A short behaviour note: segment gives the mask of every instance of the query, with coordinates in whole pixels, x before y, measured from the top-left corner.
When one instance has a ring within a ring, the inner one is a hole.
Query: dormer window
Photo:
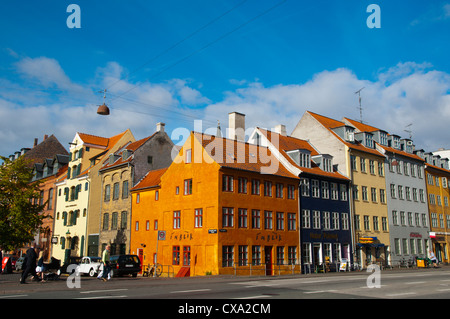
[[[319,155],[313,156],[312,159],[316,165],[326,172],[331,172],[333,171],[332,156],[327,154],[321,154]]]
[[[365,146],[369,148],[373,148],[374,147],[373,144],[373,135],[368,133],[366,133],[365,136]]]
[[[291,157],[291,158],[298,166],[307,168],[311,168],[311,153],[309,150],[303,149],[299,149],[297,150],[293,150],[285,152]]]
[[[345,127],[344,136],[345,140],[350,142],[354,142],[355,138],[354,137],[354,129],[348,126]]]
[[[388,145],[388,140],[387,133],[385,132],[380,132],[380,144],[386,146]]]

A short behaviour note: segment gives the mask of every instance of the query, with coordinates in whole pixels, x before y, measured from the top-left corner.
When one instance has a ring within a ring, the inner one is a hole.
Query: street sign
[[[158,240],[165,240],[166,238],[166,231],[158,231]]]

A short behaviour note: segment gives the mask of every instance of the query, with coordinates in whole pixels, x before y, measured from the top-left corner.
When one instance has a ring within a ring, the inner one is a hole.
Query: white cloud
[[[271,128],[278,124],[285,124],[289,135],[305,111],[308,110],[337,119],[347,117],[359,120],[358,97],[355,92],[361,88],[363,122],[383,129],[407,138],[406,126],[412,123],[413,139],[417,147],[433,151],[440,147],[450,148],[450,141],[446,133],[450,117],[450,75],[436,70],[428,70],[432,66],[428,63],[404,62],[379,73],[378,80],[372,81],[359,79],[352,71],[344,68],[331,71],[324,71],[314,75],[308,82],[301,84],[265,87],[259,82],[250,84],[233,92],[229,92],[224,100],[207,106],[206,117],[220,119],[222,123],[227,123],[227,113],[237,111],[246,114],[246,127],[257,126]]]

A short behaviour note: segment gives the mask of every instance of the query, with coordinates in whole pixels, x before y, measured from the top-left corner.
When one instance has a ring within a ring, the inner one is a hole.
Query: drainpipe
[[[298,188],[298,212],[299,220],[298,224],[299,230],[298,228],[299,240],[299,259],[300,271],[300,275],[302,272],[302,255],[303,257],[302,250],[302,245],[301,234],[302,224],[301,205],[301,180],[300,180]],[[299,178],[300,176],[302,174],[299,174]]]

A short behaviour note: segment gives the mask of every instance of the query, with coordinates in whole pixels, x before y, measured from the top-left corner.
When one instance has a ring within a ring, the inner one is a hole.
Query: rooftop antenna
[[[407,129],[403,130],[408,133],[409,133],[409,139],[412,139],[412,131],[413,130],[409,129],[412,125],[412,123],[408,124],[405,128]]]
[[[366,87],[362,87],[362,88],[355,92],[355,94],[358,94],[359,104],[360,118],[360,122],[363,123],[362,116],[362,112],[361,99],[360,92]]]

